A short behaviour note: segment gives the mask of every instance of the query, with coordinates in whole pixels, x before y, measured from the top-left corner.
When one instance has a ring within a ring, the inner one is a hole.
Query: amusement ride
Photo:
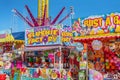
[[[14,13],[22,19],[31,27],[36,27],[50,25],[55,25],[55,24],[58,20],[58,19],[62,14],[65,9],[65,7],[62,8],[56,17],[52,20],[50,19],[49,12],[49,0],[38,0],[38,13],[37,18],[34,17],[31,11],[27,5],[25,5],[25,7],[30,17],[29,19],[29,17],[25,17],[16,9],[14,9]],[[73,13],[72,10],[67,14],[67,15],[60,20],[57,24],[60,24],[65,20]],[[30,19],[31,17],[31,21]]]

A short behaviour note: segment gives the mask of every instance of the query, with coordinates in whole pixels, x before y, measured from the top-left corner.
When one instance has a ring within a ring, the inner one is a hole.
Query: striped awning
[[[64,46],[58,45],[60,46],[56,46],[52,45],[54,46],[29,46],[24,48],[24,51],[40,51],[53,49],[59,49],[60,47],[63,48],[67,48],[74,49],[76,47],[72,46]]]

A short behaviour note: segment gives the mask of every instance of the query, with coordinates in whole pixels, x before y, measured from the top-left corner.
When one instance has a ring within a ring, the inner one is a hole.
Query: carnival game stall
[[[87,44],[87,48],[88,58],[87,56],[88,62],[88,67],[89,69],[93,69],[101,73],[102,73],[103,76],[107,74],[110,75],[108,74],[116,75],[116,77],[112,77],[112,79],[119,79],[119,76],[116,74],[119,74],[120,68],[120,57],[119,51],[120,33],[119,18],[120,14],[118,13],[112,13],[110,14],[98,16],[91,16],[82,20],[80,20],[74,21],[73,27],[74,31],[73,33],[75,37],[74,36],[74,41],[76,42],[85,43]],[[106,76],[103,78],[107,78]]]
[[[18,33],[22,33],[21,32],[13,33],[12,34],[10,30],[4,30],[6,31],[1,31],[0,38],[0,45],[1,43],[0,52],[0,73],[1,77],[0,75],[0,80],[6,80],[4,79],[9,80],[11,75],[9,74],[11,74],[11,70],[13,70],[11,68],[18,66],[14,63],[18,56],[19,57],[21,58],[21,55],[25,52],[21,50],[24,48],[24,43],[23,39],[20,39],[20,37]],[[24,38],[24,35],[20,35],[23,36]],[[17,38],[18,37],[19,37],[19,39]],[[17,37],[15,36],[17,35]]]

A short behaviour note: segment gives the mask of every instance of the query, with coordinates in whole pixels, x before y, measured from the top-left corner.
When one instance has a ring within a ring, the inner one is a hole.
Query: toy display
[[[64,78],[65,80],[68,79],[73,78],[78,79],[78,74],[79,76],[78,72],[80,68],[79,67],[79,61],[77,57],[81,57],[78,54],[80,53],[73,51],[75,52],[71,52],[69,48],[62,48],[62,53],[60,53],[59,49],[53,49],[41,51],[34,52],[34,51],[25,52],[25,62],[26,64],[27,62],[26,67],[31,70],[32,70],[32,74],[31,72],[30,74],[35,75],[34,70],[33,71],[32,69],[32,68],[36,70],[38,67],[40,71],[38,71],[37,73],[38,75],[38,72],[40,72],[39,75],[41,78],[47,79],[49,78],[53,79]],[[59,61],[60,63],[59,58],[61,54],[62,61],[61,59],[61,63],[63,66],[60,70],[60,65]],[[71,60],[71,59],[72,58],[71,64],[69,61]],[[34,78],[34,76],[31,77]],[[72,56],[74,57],[69,57]],[[37,63],[37,67],[36,65]],[[71,65],[73,66],[70,66]]]
[[[103,75],[99,72],[95,70],[89,69],[89,80],[103,80]]]
[[[105,59],[106,71],[107,71],[111,72],[116,70],[120,70],[120,66],[119,68],[120,62],[120,58],[118,56],[118,51],[117,53],[118,49],[118,45],[119,45],[118,39],[116,40],[115,38],[114,40],[107,42],[109,43],[105,45],[109,45],[105,47],[105,52],[108,54],[105,54]]]
[[[94,65],[94,69],[96,69],[96,70],[101,72],[104,73],[109,71],[110,72],[115,70],[119,70],[119,60],[120,60],[118,56],[117,55],[117,51],[116,50],[117,46],[116,48],[118,41],[117,42],[115,38],[114,40],[111,41],[111,40],[106,41],[108,42],[102,41],[103,47],[100,48],[102,49],[96,50],[95,50],[91,47],[88,48],[88,58],[90,65],[87,66],[91,67],[91,63],[95,64]]]
[[[88,65],[89,68],[93,68],[98,71],[103,72],[104,72],[104,54],[102,50],[102,47],[99,47],[102,45],[97,45],[97,42],[96,44],[92,42],[92,45],[89,45],[88,52],[88,62],[89,60]]]

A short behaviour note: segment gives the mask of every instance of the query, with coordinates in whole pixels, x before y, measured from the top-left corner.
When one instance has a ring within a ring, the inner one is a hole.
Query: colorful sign
[[[25,45],[28,46],[33,46],[48,45],[53,45],[60,44],[60,38],[59,34],[60,34],[58,29],[52,28],[48,26],[44,27],[39,27],[35,28],[27,29],[25,33],[25,43],[26,41]]]
[[[94,27],[95,28],[105,26],[106,27],[116,25],[120,25],[120,18],[119,20],[120,14],[118,13],[111,13],[110,15],[106,15],[93,17],[94,16],[90,17],[89,17],[83,20],[83,25],[89,27]]]
[[[72,43],[73,39],[72,28],[69,26],[65,26],[67,25],[63,26],[62,30],[60,31],[62,31],[61,34],[61,42],[64,44],[62,45],[68,46],[72,45],[73,41]]]
[[[48,26],[44,27],[46,26],[42,27],[39,27],[35,28],[27,29],[25,33],[25,45],[28,46],[40,46],[49,45],[53,45],[62,44],[62,43],[66,45],[70,45],[72,41],[72,35],[73,37],[72,32],[72,31],[70,27],[66,26],[68,27],[64,27],[61,29],[60,27],[58,30],[57,26],[55,29],[55,26],[50,27]]]
[[[112,36],[112,35],[115,36],[119,35],[118,33],[120,33],[120,13],[110,13],[112,14],[100,15],[94,16],[90,16],[86,18],[81,18],[81,19],[79,18],[78,20],[74,20],[73,23],[72,28],[73,26],[73,34],[76,38],[76,36],[80,38],[80,36],[85,36],[86,39],[87,37],[88,39],[89,35],[93,35],[92,37],[95,37],[94,35],[100,35],[104,36],[103,34],[105,34],[105,36]],[[113,34],[113,33],[117,33],[117,34]],[[97,37],[101,37],[99,36],[95,36]],[[83,39],[82,37],[81,39]]]

